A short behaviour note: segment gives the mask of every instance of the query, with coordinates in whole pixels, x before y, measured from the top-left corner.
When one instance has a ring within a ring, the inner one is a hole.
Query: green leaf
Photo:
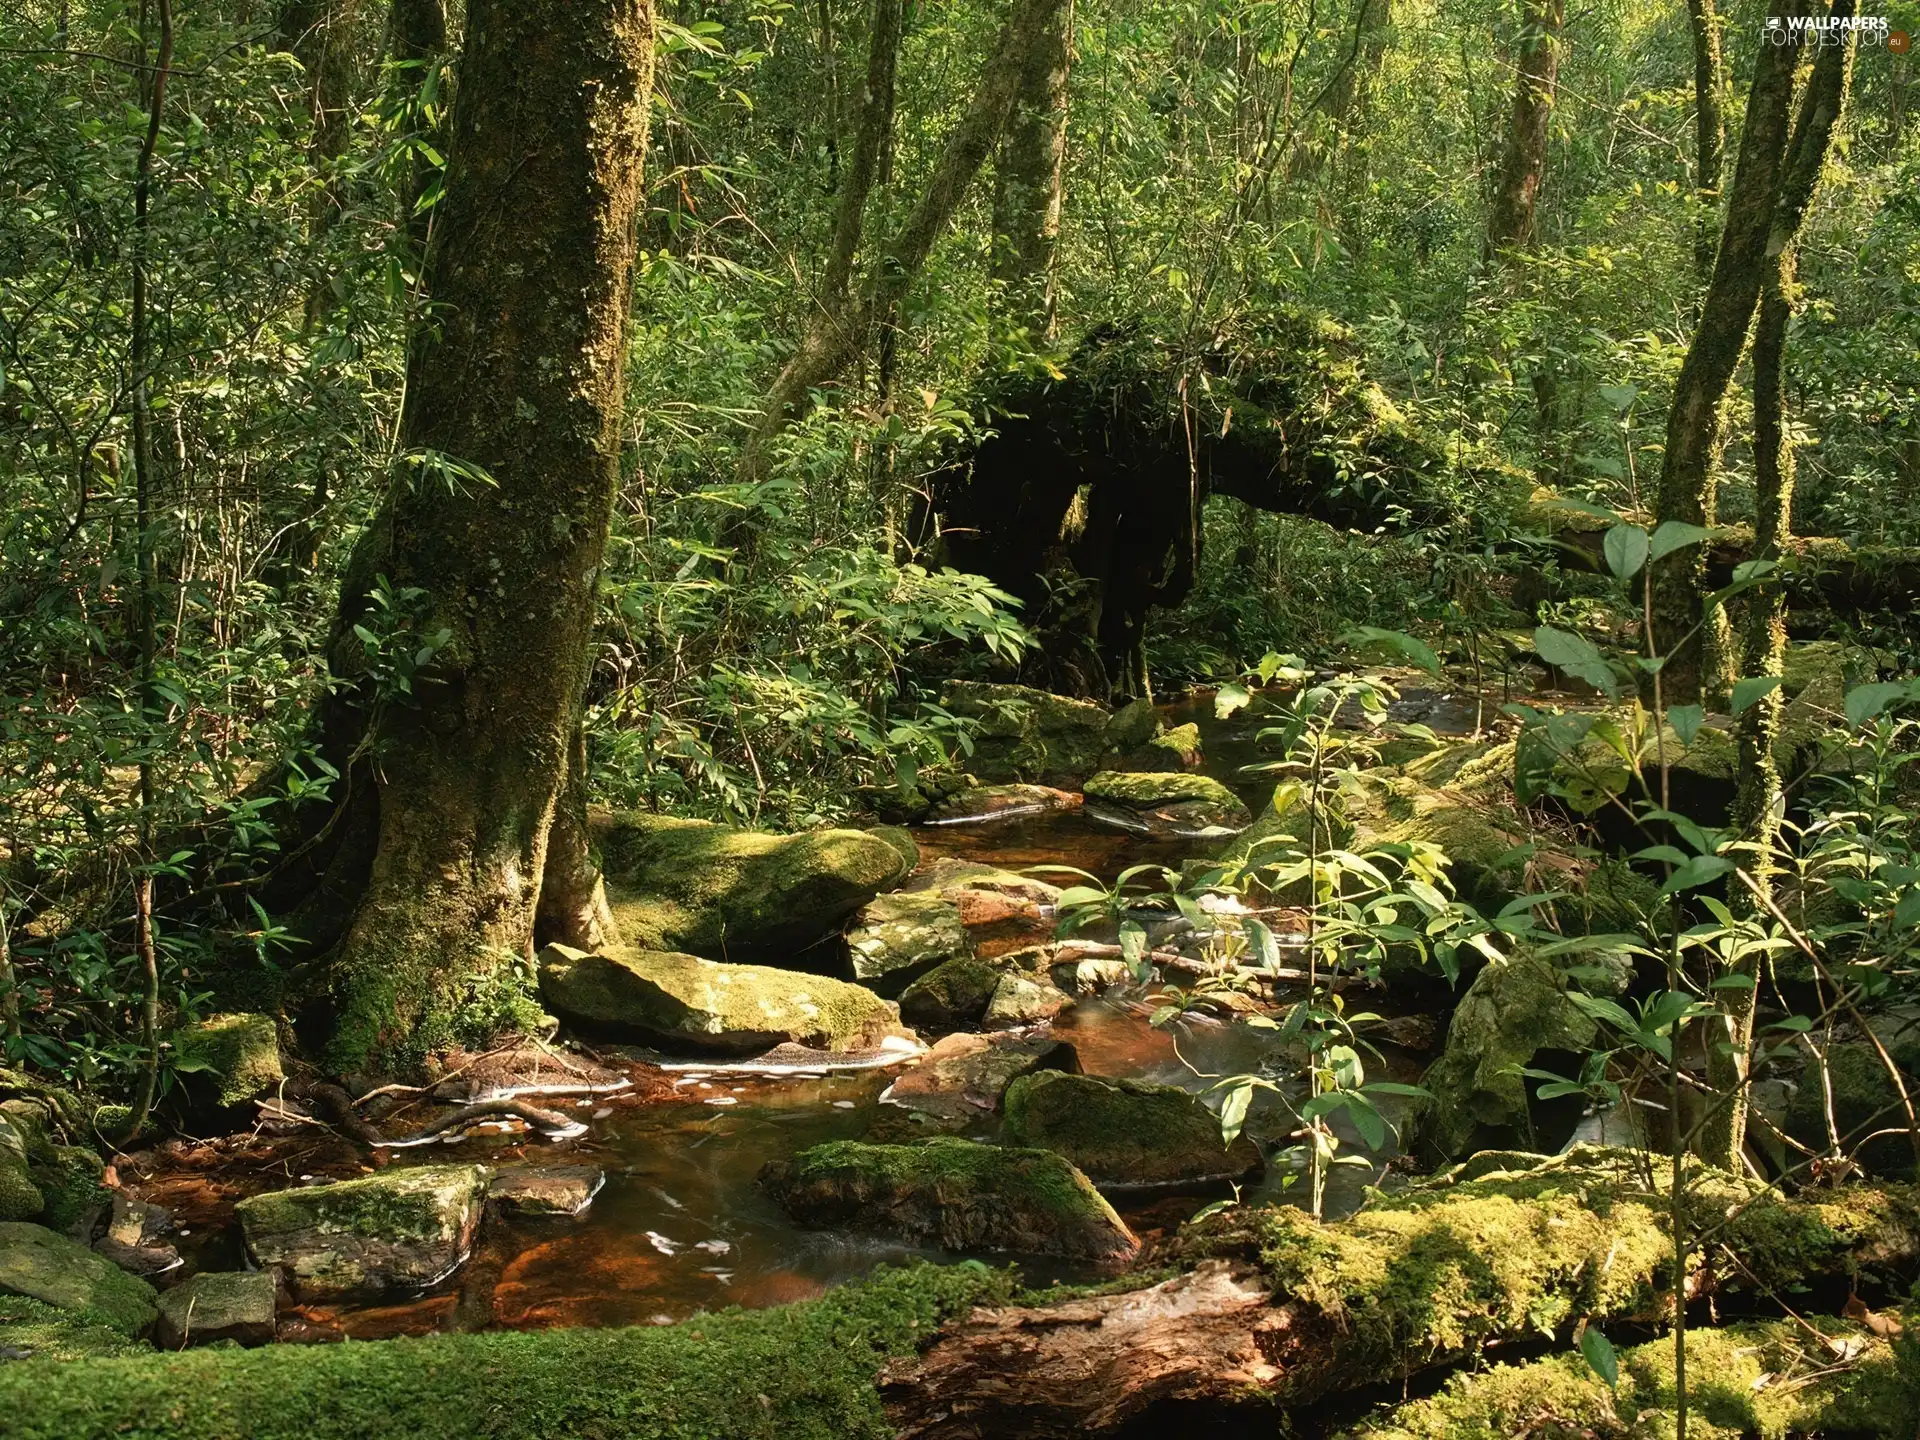
[[[1214,707],[1216,720],[1225,720],[1251,703],[1252,695],[1245,686],[1235,683],[1230,683],[1220,687],[1215,696]]]
[[[1543,624],[1534,631],[1533,639],[1536,651],[1546,663],[1595,687],[1611,697],[1617,694],[1618,680],[1598,650],[1582,636]]]
[[[1345,1091],[1346,1110],[1361,1138],[1370,1150],[1377,1151],[1384,1146],[1387,1136],[1385,1121],[1365,1096],[1355,1091]]]
[[[1617,1354],[1610,1340],[1597,1328],[1589,1324],[1583,1328],[1580,1339],[1581,1353],[1594,1373],[1606,1383],[1611,1390],[1617,1391],[1619,1374]]]
[[[1780,687],[1783,682],[1782,676],[1762,676],[1739,679],[1732,688],[1731,713],[1737,716]]]
[[[1704,854],[1692,857],[1683,865],[1676,868],[1662,888],[1661,894],[1668,895],[1709,884],[1731,872],[1735,867],[1732,861],[1718,855]]]
[[[1901,925],[1920,925],[1920,885],[1910,889],[1902,895],[1894,910],[1894,923]]]
[[[1895,700],[1905,698],[1909,693],[1909,685],[1883,682],[1858,686],[1848,691],[1844,703],[1844,712],[1850,725],[1857,729],[1879,714]]]
[[[1699,704],[1689,704],[1668,707],[1667,720],[1679,737],[1683,745],[1691,746],[1705,719],[1705,712]]]
[[[1441,668],[1439,658],[1431,648],[1417,638],[1399,631],[1364,625],[1355,627],[1344,637],[1347,641],[1381,645],[1398,653],[1418,667],[1437,675]]]
[[[1625,581],[1637,573],[1645,563],[1649,552],[1650,541],[1646,531],[1637,525],[1618,524],[1607,531],[1602,544],[1607,564],[1616,578]]]
[[[1651,539],[1649,559],[1656,561],[1676,551],[1708,540],[1714,532],[1702,527],[1675,521],[1665,521],[1657,527]]]
[[[1224,1146],[1231,1146],[1241,1133],[1253,1091],[1252,1083],[1248,1082],[1237,1085],[1227,1092],[1221,1107],[1220,1121]]]

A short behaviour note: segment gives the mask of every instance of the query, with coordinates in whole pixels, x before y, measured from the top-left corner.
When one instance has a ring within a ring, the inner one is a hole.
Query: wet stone
[[[493,1179],[488,1196],[507,1213],[530,1217],[572,1217],[585,1212],[606,1181],[604,1172],[588,1167],[516,1168],[504,1169]]]
[[[1001,976],[987,1005],[984,1022],[989,1029],[1023,1026],[1051,1020],[1075,1002],[1049,981],[1011,972]]]
[[[1080,1062],[1072,1045],[1046,1035],[998,1035],[959,1034],[947,1036],[934,1045],[917,1067],[904,1071],[883,1097],[893,1105],[948,1121],[969,1118],[998,1110],[1004,1090],[1018,1077],[1044,1068],[1078,1072]]]
[[[244,1272],[206,1272],[194,1276],[161,1295],[154,1340],[165,1350],[230,1341],[246,1346],[266,1344],[275,1338],[276,1293],[272,1276],[264,1271]]]
[[[884,996],[894,997],[921,976],[942,963],[971,953],[971,944],[960,912],[954,904],[930,894],[896,892],[877,897],[859,912],[847,934],[854,978]]]

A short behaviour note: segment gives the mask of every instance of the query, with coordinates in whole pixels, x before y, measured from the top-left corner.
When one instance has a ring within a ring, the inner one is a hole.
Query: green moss
[[[24,1162],[9,1155],[0,1155],[0,1222],[34,1219],[40,1215],[46,1203],[44,1194],[35,1183]]]
[[[121,1328],[96,1312],[58,1309],[39,1300],[17,1295],[0,1295],[0,1350],[11,1352],[13,1361],[35,1357],[49,1360],[68,1361],[120,1355],[152,1353],[145,1346],[128,1338]],[[5,1374],[11,1361],[0,1361],[0,1376]]]
[[[1197,767],[1201,760],[1202,744],[1199,726],[1192,722],[1164,731],[1123,754],[1118,767],[1127,772],[1183,771]]]
[[[1224,812],[1243,812],[1244,808],[1236,795],[1219,781],[1205,775],[1179,772],[1135,772],[1103,771],[1088,778],[1082,787],[1086,797],[1135,808],[1172,804],[1200,804],[1218,808]]]
[[[969,767],[986,783],[1080,778],[1097,770],[1115,744],[1136,745],[1152,731],[1141,732],[1138,710],[1124,710],[1114,717],[1100,704],[1070,699],[1023,686],[954,681],[946,687],[941,698],[946,708],[977,726]]]
[[[1049,1149],[1061,1154],[1096,1181],[1159,1184],[1218,1178],[1237,1179],[1260,1167],[1259,1153],[1243,1134],[1231,1148],[1224,1142],[1218,1118],[1194,1096],[1177,1088],[1130,1080],[1110,1081],[1058,1071],[1041,1071],[1015,1079],[1004,1096],[1006,1142]]]
[[[154,1288],[76,1242],[34,1223],[0,1222],[0,1293],[25,1296],[62,1310],[84,1313],[130,1336],[142,1333],[155,1317]]]
[[[0,1365],[0,1413],[8,1414],[10,1440],[206,1440],[245,1434],[255,1440],[361,1440],[374,1435],[406,1435],[412,1440],[545,1440],[561,1436],[679,1440],[878,1440],[893,1435],[874,1385],[887,1357],[911,1353],[940,1323],[977,1301],[1004,1297],[1005,1282],[983,1266],[890,1269],[810,1303],[756,1311],[729,1310],[668,1327],[452,1335],[332,1346],[271,1346],[256,1350],[209,1350],[108,1360],[68,1368],[47,1360]]]
[[[1827,1344],[1786,1323],[1689,1330],[1687,1343],[1690,1434],[1711,1440],[1837,1433],[1909,1438],[1920,1421],[1920,1392],[1901,1375],[1901,1360],[1888,1345],[1853,1327],[1826,1322],[1827,1333],[1863,1350],[1851,1365],[1836,1366]],[[1674,1433],[1673,1342],[1661,1340],[1622,1351],[1618,1393],[1608,1388],[1578,1354],[1564,1354],[1527,1364],[1504,1365],[1454,1378],[1439,1395],[1410,1403],[1346,1433],[1351,1440],[1506,1440],[1509,1436],[1659,1438]]]
[[[984,1014],[1006,965],[968,955],[948,960],[908,986],[899,997],[902,1020],[914,1025],[945,1027],[977,1022]]]
[[[353,1180],[257,1195],[241,1200],[235,1209],[250,1237],[311,1229],[377,1240],[427,1241],[454,1238],[467,1201],[483,1193],[491,1172],[478,1165],[440,1165],[391,1170]]]
[[[104,1163],[94,1151],[74,1146],[54,1146],[47,1163],[34,1165],[34,1173],[46,1200],[40,1218],[47,1227],[64,1232],[70,1229],[88,1212],[108,1202],[108,1193],[103,1186]]]

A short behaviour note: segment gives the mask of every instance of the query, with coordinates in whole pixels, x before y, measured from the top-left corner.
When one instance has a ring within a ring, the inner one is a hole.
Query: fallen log
[[[1626,1152],[1582,1148],[1563,1158],[1476,1157],[1492,1171],[1385,1199],[1341,1222],[1321,1226],[1296,1209],[1239,1210],[1190,1228],[1177,1243],[1177,1260],[1194,1268],[1147,1289],[1043,1304],[979,1307],[946,1327],[924,1354],[888,1366],[880,1387],[898,1434],[918,1440],[1080,1436],[1115,1432],[1158,1405],[1310,1405],[1340,1391],[1402,1379],[1509,1342],[1566,1332],[1578,1321],[1656,1320],[1665,1309],[1661,1286],[1669,1266],[1665,1197]],[[1690,1191],[1690,1222],[1709,1239],[1690,1281],[1694,1293],[1788,1286],[1880,1267],[1908,1271],[1920,1257],[1920,1189],[1863,1188],[1789,1202],[1728,1177],[1702,1173]],[[1741,1257],[1738,1270],[1711,1264],[1720,1244]]]

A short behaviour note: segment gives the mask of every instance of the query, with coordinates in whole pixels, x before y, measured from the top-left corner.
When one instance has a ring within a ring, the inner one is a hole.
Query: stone
[[[990,784],[1020,781],[1077,780],[1099,769],[1104,758],[1115,748],[1110,729],[1113,718],[1104,706],[1017,685],[951,680],[942,691],[942,705],[953,714],[975,723],[974,750],[967,763],[978,777]],[[1136,715],[1125,721],[1121,729],[1134,733],[1139,722]]]
[[[1083,804],[1082,796],[1074,792],[1033,784],[1015,783],[974,787],[956,792],[930,811],[924,823],[934,826],[954,826],[1017,818],[1036,814],[1077,809]]]
[[[276,1334],[276,1289],[272,1275],[264,1271],[242,1272],[205,1272],[195,1275],[159,1296],[155,1341],[164,1350],[227,1342],[249,1347],[270,1343]]]
[[[897,892],[876,897],[856,915],[847,936],[854,978],[885,996],[896,997],[915,980],[948,960],[971,955],[971,943],[957,906],[933,894]]]
[[[1847,1041],[1829,1046],[1826,1051],[1827,1083],[1824,1087],[1813,1058],[1806,1059],[1782,1126],[1790,1137],[1819,1154],[1832,1148],[1827,1115],[1827,1092],[1831,1090],[1832,1118],[1840,1137],[1842,1153],[1852,1155],[1871,1176],[1906,1180],[1915,1177],[1914,1149],[1898,1094],[1876,1049],[1864,1041]],[[1920,1097],[1920,1078],[1916,1078],[1914,1061],[1920,1058],[1910,1044],[1890,1051],[1910,1097]],[[1865,1137],[1881,1130],[1893,1131],[1869,1140]]]
[[[1127,772],[1178,772],[1198,769],[1203,760],[1202,743],[1198,725],[1193,722],[1164,731],[1121,755],[1118,768]]]
[[[1050,939],[1055,929],[1060,889],[1044,881],[984,864],[944,856],[907,883],[906,892],[932,894],[956,906],[976,956],[990,960]]]
[[[1180,838],[1242,831],[1252,824],[1254,818],[1243,801],[1222,783],[1204,775],[1167,771],[1141,772],[1104,771],[1091,776],[1082,787],[1089,803],[1088,817],[1155,837]]]
[[[173,1227],[172,1214],[162,1207],[143,1202],[118,1189],[112,1192],[112,1208],[106,1233],[94,1242],[93,1249],[120,1267],[140,1276],[156,1276],[178,1268],[183,1262],[179,1252],[163,1238]]]
[[[902,1020],[919,1028],[949,1029],[978,1023],[984,1015],[1006,968],[1002,963],[969,955],[948,961],[915,981],[902,992],[899,1002]]]
[[[1136,1256],[1140,1243],[1089,1180],[1062,1157],[1046,1150],[1001,1148],[945,1136],[916,1145],[873,1145],[850,1141],[829,1142],[801,1152],[790,1160],[770,1162],[761,1172],[761,1184],[804,1227],[886,1233],[952,1250],[992,1250],[1122,1263]]]
[[[64,1311],[83,1312],[129,1337],[142,1334],[155,1319],[156,1294],[152,1286],[81,1245],[42,1226],[23,1222],[0,1222],[0,1294],[22,1295]]]
[[[886,1103],[945,1120],[967,1119],[999,1110],[1005,1089],[1018,1077],[1040,1070],[1079,1071],[1079,1059],[1071,1044],[1048,1035],[1007,1035],[954,1034],[944,1037],[932,1047],[915,1068],[904,1071],[882,1097]]]
[[[1586,1051],[1597,1034],[1597,1023],[1568,997],[1569,979],[1548,962],[1521,950],[1503,963],[1488,963],[1469,985],[1451,1019],[1443,1052],[1421,1082],[1434,1098],[1421,1106],[1428,1135],[1449,1156],[1496,1145],[1528,1130],[1528,1099],[1523,1077],[1516,1073],[1544,1049]]]
[[[895,886],[912,871],[912,863],[898,842],[862,830],[838,829],[779,835],[639,812],[595,813],[592,828],[602,856],[609,903],[621,941],[639,950],[675,951],[734,962],[785,964],[797,953],[836,935],[850,917],[877,894]]]
[[[258,1265],[283,1269],[303,1302],[378,1295],[391,1290],[426,1288],[451,1275],[466,1259],[481,1216],[490,1170],[480,1165],[440,1165],[391,1169],[354,1180],[250,1196],[236,1206],[249,1252]]]
[[[0,1222],[36,1219],[45,1206],[45,1196],[31,1173],[28,1162],[26,1136],[10,1117],[0,1114]]]
[[[1109,749],[1123,751],[1151,743],[1160,728],[1158,715],[1152,700],[1142,697],[1133,700],[1112,713],[1107,721],[1106,738]],[[1193,727],[1197,740],[1197,727]]]
[[[1050,1020],[1075,1002],[1047,980],[1032,977],[1016,972],[1009,972],[1000,976],[986,1008],[982,1023],[990,1029],[1030,1025]]]
[[[605,1183],[605,1172],[591,1167],[512,1167],[500,1171],[491,1182],[488,1197],[507,1213],[528,1217],[571,1217],[585,1213]]]
[[[1108,1080],[1056,1071],[1041,1071],[1013,1080],[1005,1095],[1005,1138],[1008,1144],[1041,1147],[1063,1155],[1097,1183],[1123,1185],[1178,1185],[1240,1180],[1263,1169],[1259,1151],[1243,1133],[1227,1145],[1218,1118],[1198,1097],[1177,1088],[1124,1079]]]
[[[751,1055],[787,1042],[837,1052],[866,1049],[902,1032],[898,1007],[863,987],[823,976],[767,967],[715,962],[684,954],[612,946],[592,954],[556,944],[541,951],[539,977],[543,1000],[555,1013],[572,1024],[608,1034],[698,1052]]]
[[[189,1090],[210,1092],[212,1102],[222,1109],[235,1109],[277,1088],[285,1078],[279,1052],[277,1025],[271,1016],[241,1012],[212,1015],[174,1034],[176,1066]]]

